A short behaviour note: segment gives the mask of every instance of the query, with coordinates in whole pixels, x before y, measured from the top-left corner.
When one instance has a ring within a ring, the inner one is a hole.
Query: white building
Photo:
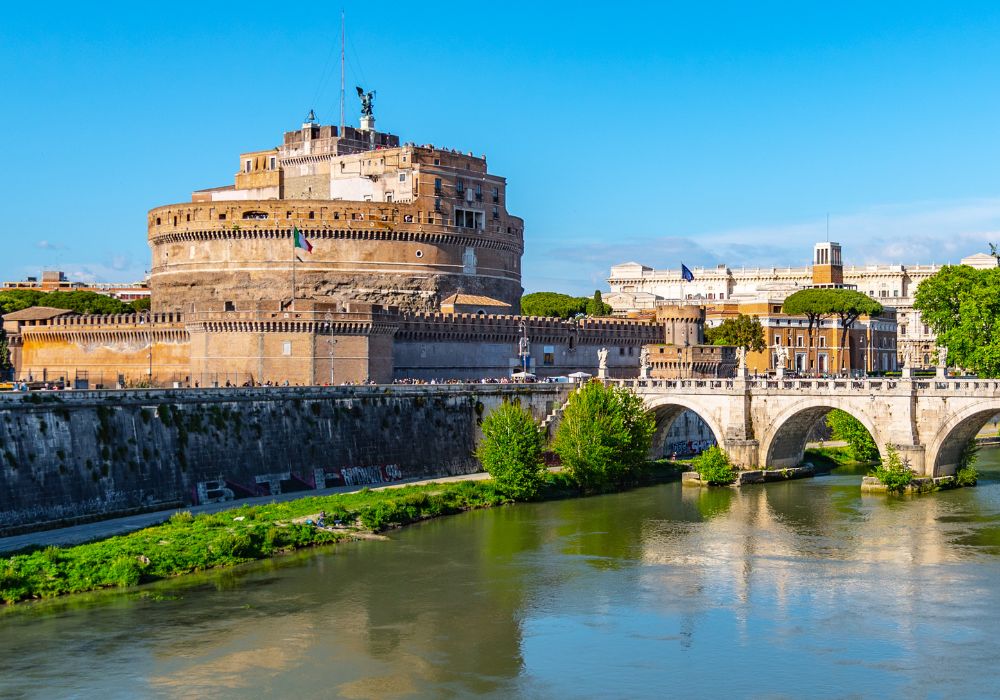
[[[658,270],[633,262],[613,266],[608,281],[611,291],[603,297],[617,315],[648,311],[661,304],[700,303],[729,300],[739,302],[781,300],[797,290],[813,286],[813,267],[730,268],[726,264],[711,268],[692,268],[693,280],[689,282],[682,280],[680,269]],[[897,310],[897,346],[900,357],[904,356],[907,345],[913,348],[916,368],[934,366],[935,338],[913,307],[915,291],[921,282],[940,270],[941,265],[889,265],[843,266],[843,283]],[[979,268],[997,267],[1000,262],[991,255],[980,253],[962,259],[961,264]]]

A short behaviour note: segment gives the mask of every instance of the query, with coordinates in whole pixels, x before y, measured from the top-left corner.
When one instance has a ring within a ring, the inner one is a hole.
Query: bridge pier
[[[760,467],[760,461],[759,457],[760,449],[760,445],[759,441],[751,439],[743,439],[727,438],[721,447],[726,450],[733,464],[743,468]]]
[[[932,468],[929,472],[926,463],[926,448],[922,445],[910,445],[900,444],[895,446],[904,464],[905,464],[919,476],[934,476]]]

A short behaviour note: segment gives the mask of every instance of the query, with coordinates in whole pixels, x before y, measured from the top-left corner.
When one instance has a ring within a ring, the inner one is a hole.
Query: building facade
[[[723,302],[730,305],[753,304],[779,305],[787,296],[801,289],[833,283],[813,275],[821,269],[829,270],[834,249],[842,270],[841,284],[854,288],[895,310],[897,365],[911,351],[915,368],[931,368],[936,362],[935,337],[913,306],[915,292],[920,283],[941,269],[941,265],[877,265],[857,266],[843,265],[838,244],[817,244],[812,265],[807,267],[733,268],[723,265],[712,268],[693,268],[693,281],[684,281],[679,270],[658,270],[633,262],[613,266],[608,281],[611,291],[603,297],[618,316],[635,315],[664,304],[691,303],[713,306]],[[962,258],[961,263],[979,268],[997,266],[997,259],[984,253]],[[711,325],[721,322],[722,316],[710,314],[707,322]]]
[[[322,126],[310,120],[298,130],[285,133],[280,147],[241,154],[234,185],[193,192],[191,202],[157,207],[148,213],[148,238],[152,253],[153,311],[194,313],[218,302],[238,310],[266,300],[325,298],[392,306],[415,311],[436,311],[444,298],[456,293],[486,296],[518,309],[522,291],[520,262],[523,251],[523,221],[507,211],[506,179],[488,172],[486,157],[426,145],[400,144],[398,136],[375,131],[373,118],[361,119],[366,128]],[[293,230],[298,229],[312,245],[311,253],[294,247]]]

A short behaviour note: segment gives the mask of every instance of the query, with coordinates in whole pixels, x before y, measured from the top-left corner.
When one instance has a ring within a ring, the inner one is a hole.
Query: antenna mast
[[[345,106],[345,44],[346,40],[345,19],[345,13],[342,8],[342,32],[341,55],[341,74],[340,97],[340,135],[342,138],[344,134],[345,120],[344,112]]]

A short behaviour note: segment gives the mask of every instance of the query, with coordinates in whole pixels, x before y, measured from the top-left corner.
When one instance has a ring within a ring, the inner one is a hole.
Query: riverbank
[[[240,507],[220,512],[194,515],[187,511],[175,513],[167,522],[122,536],[65,548],[51,547],[0,558],[0,600],[7,604],[111,587],[127,587],[209,569],[233,566],[306,548],[349,540],[431,518],[512,503],[497,491],[492,480],[424,484],[376,491],[366,489],[353,493],[306,497],[285,502]],[[539,500],[553,500],[584,495],[566,474],[551,472]],[[637,483],[623,486],[620,490],[679,478],[680,469],[667,462],[652,463]],[[309,521],[322,511],[329,527],[318,527]]]

